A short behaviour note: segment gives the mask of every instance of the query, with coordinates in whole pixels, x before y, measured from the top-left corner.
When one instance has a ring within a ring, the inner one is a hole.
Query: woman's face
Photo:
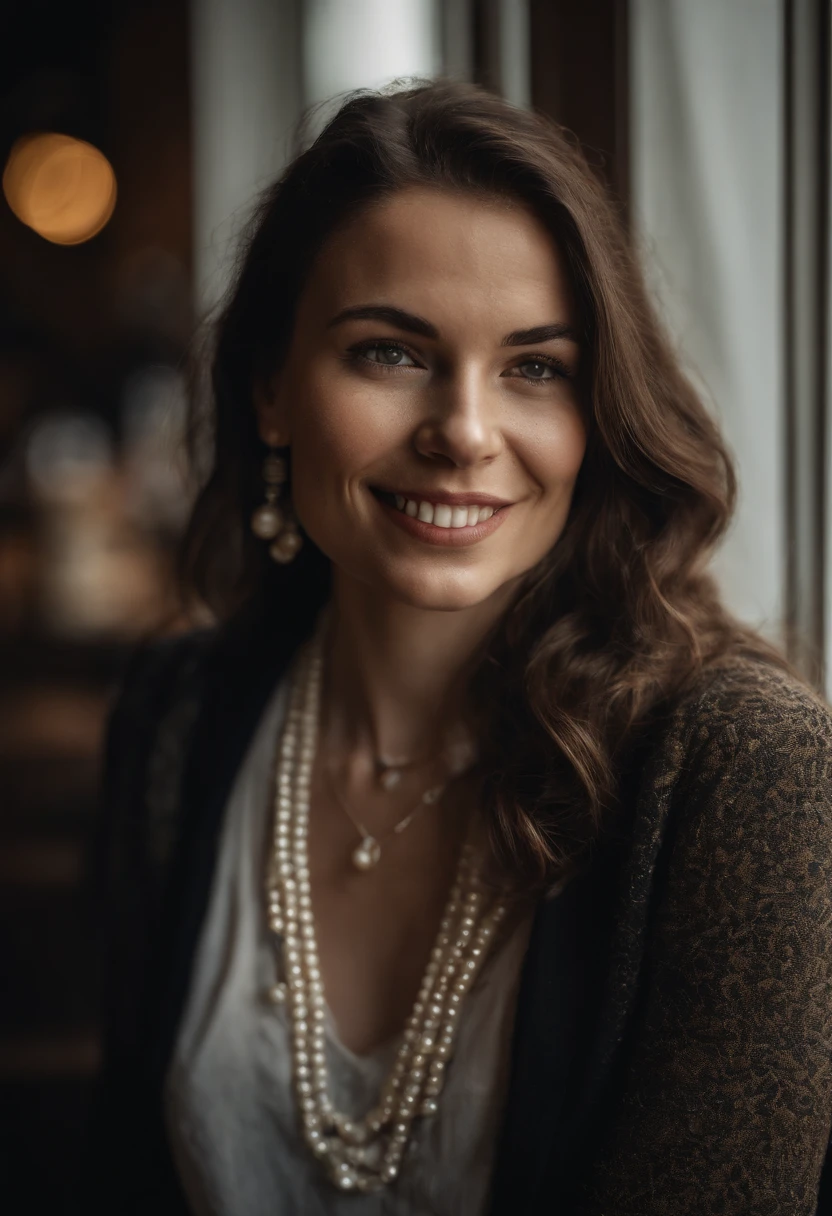
[[[335,565],[337,573],[411,605],[433,610],[460,610],[504,595],[552,548],[563,529],[586,444],[577,379],[579,356],[576,309],[560,251],[536,216],[519,205],[490,203],[439,190],[411,188],[371,207],[331,237],[318,256],[300,298],[287,360],[258,401],[260,432],[267,442],[290,445],[293,501],[301,526]]]

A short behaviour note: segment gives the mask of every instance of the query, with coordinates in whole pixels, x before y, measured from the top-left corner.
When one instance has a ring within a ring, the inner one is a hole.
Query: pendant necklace
[[[409,812],[382,835],[370,832],[352,811],[338,785],[335,775],[330,766],[326,765],[324,769],[330,792],[361,838],[360,842],[351,853],[351,861],[356,869],[363,872],[375,868],[381,858],[381,844],[395,834],[401,834],[424,808],[438,803],[451,781],[463,775],[473,764],[476,754],[472,743],[466,737],[443,751],[448,774],[442,782],[426,788],[416,804]],[[399,771],[403,765],[397,765],[395,769],[388,770],[397,773],[396,781],[389,785],[384,785],[384,772],[380,782],[386,790],[393,788],[399,783]]]
[[[435,759],[434,755],[406,760],[387,757],[374,752],[374,762],[377,780],[383,789],[390,792],[400,784],[403,771]],[[459,775],[472,764],[477,755],[470,734],[466,732],[448,742],[442,750],[442,754],[453,777]]]
[[[270,1001],[287,1009],[293,1066],[293,1081],[303,1139],[339,1191],[375,1192],[395,1181],[418,1122],[436,1115],[448,1064],[452,1059],[463,1001],[481,968],[508,908],[505,898],[493,895],[482,881],[471,836],[464,843],[434,946],[391,1070],[383,1084],[374,1107],[362,1118],[353,1118],[335,1108],[331,1095],[326,1053],[326,1005],[317,949],[311,895],[308,848],[311,777],[318,735],[323,663],[323,640],[320,625],[311,642],[304,646],[293,668],[287,714],[278,747],[275,778],[275,800],[265,887],[267,921],[277,946],[278,979],[268,991]]]

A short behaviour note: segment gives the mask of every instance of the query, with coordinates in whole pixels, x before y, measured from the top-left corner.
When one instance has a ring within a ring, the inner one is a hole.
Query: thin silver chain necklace
[[[419,799],[404,816],[382,833],[370,831],[352,810],[338,784],[336,776],[330,765],[324,764],[324,772],[331,795],[355,829],[361,841],[350,853],[352,864],[359,871],[365,872],[376,867],[381,859],[383,843],[395,835],[402,834],[418,814],[427,808],[438,804],[451,782],[460,777],[471,767],[475,758],[475,750],[469,738],[441,751],[445,772],[441,780],[426,787]]]
[[[393,1066],[381,1089],[376,1106],[362,1119],[355,1120],[336,1110],[331,1097],[325,1050],[326,1008],[315,934],[307,850],[311,777],[318,735],[323,661],[323,638],[320,625],[314,639],[303,649],[293,669],[287,716],[278,749],[274,814],[265,894],[269,927],[277,941],[280,978],[269,991],[270,1000],[288,1009],[293,1063],[293,1082],[303,1137],[332,1183],[342,1191],[373,1192],[395,1182],[417,1121],[436,1116],[447,1065],[452,1058],[463,1000],[480,970],[507,909],[505,900],[491,896],[482,883],[470,841],[465,842],[435,943]]]

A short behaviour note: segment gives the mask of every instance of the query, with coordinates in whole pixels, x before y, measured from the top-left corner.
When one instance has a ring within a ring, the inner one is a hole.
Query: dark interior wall
[[[99,925],[91,902],[90,858],[97,814],[101,735],[112,693],[130,644],[127,638],[57,636],[46,627],[34,599],[30,610],[9,613],[4,591],[27,580],[14,560],[18,549],[34,569],[33,586],[49,571],[43,544],[43,512],[27,486],[24,455],[31,426],[47,412],[65,410],[100,416],[118,437],[125,381],[133,369],[180,362],[189,338],[191,319],[191,183],[188,2],[182,0],[80,0],[62,4],[33,0],[5,6],[0,27],[0,164],[17,138],[39,130],[63,132],[96,144],[113,165],[119,194],[108,226],[87,243],[66,248],[49,243],[18,221],[0,193],[0,973],[0,1209],[13,1215],[73,1209],[70,1202],[98,1058]],[[92,525],[108,522],[116,509],[104,505]]]
[[[612,187],[626,208],[629,193],[628,96],[628,0],[530,0],[532,105],[573,131],[581,142],[592,164]]]
[[[191,183],[188,92],[188,29],[186,0],[152,0],[115,3],[111,0],[81,0],[68,6],[38,0],[13,7],[0,39],[0,154],[4,163],[15,138],[35,130],[55,130],[94,142],[112,162],[119,191],[114,215],[102,232],[85,244],[65,248],[47,242],[20,223],[0,197],[0,343],[33,345],[53,372],[52,383],[41,386],[47,397],[58,380],[66,397],[74,383],[85,404],[109,411],[133,347],[158,345],[160,350],[185,340],[188,323],[188,279],[191,256]],[[179,267],[178,297],[164,321],[141,308],[141,294],[152,295],[152,284],[141,280],[154,277],[150,260],[161,252]]]

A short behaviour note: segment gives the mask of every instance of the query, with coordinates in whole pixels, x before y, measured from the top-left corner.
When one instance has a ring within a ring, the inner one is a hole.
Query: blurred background
[[[342,91],[414,75],[471,79],[565,123],[580,138],[595,169],[615,191],[681,355],[721,420],[739,463],[742,505],[716,565],[734,610],[781,639],[811,680],[829,695],[832,646],[832,560],[829,504],[830,50],[829,5],[819,0],[299,0],[76,0],[71,4],[6,2],[0,14],[0,801],[0,1190],[8,1213],[46,1212],[70,1193],[98,1057],[96,1010],[99,954],[88,884],[102,726],[130,647],[150,628],[180,626],[172,580],[173,554],[190,502],[183,453],[187,354],[198,323],[218,301],[228,280],[236,238],[255,196],[292,154],[295,123],[313,102],[318,125]]]

